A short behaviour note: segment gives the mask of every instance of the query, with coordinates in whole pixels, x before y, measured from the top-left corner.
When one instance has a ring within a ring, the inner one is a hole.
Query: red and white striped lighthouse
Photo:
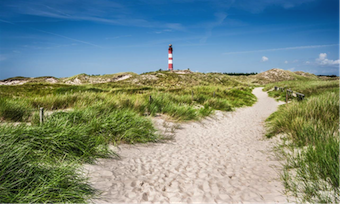
[[[168,55],[168,70],[172,71],[173,69],[173,56],[172,52],[173,52],[172,46],[173,45],[169,44]]]

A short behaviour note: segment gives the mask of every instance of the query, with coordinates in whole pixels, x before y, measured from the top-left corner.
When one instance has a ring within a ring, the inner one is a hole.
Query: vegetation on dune
[[[136,74],[132,72],[123,72],[121,73],[112,74],[98,75],[88,75],[84,73],[80,74],[70,77],[61,79],[61,82],[68,84],[87,84],[104,83],[116,81],[119,81],[120,78],[124,76],[135,76]]]
[[[272,121],[273,129],[269,132],[272,134],[276,134],[282,131],[290,133],[291,137],[299,143],[299,145],[305,145],[311,143],[308,141],[313,141],[313,138],[305,137],[307,136],[300,133],[304,128],[303,124],[308,124],[316,131],[325,132],[325,129],[331,135],[338,130],[339,114],[339,94],[336,92],[330,93],[326,93],[316,96],[310,97],[304,101],[300,102],[295,101],[290,104],[285,106],[281,106],[279,111],[275,113],[268,119]],[[276,120],[272,119],[276,118]]]
[[[17,76],[15,77],[8,78],[2,81],[7,81],[22,80],[26,80],[31,79],[29,77]]]
[[[257,100],[251,93],[254,84],[272,83],[266,85],[264,90],[271,90],[274,86],[289,88],[306,96],[302,102],[293,101],[287,105],[281,107],[267,119],[269,137],[282,133],[286,133],[285,142],[279,149],[287,162],[282,175],[286,188],[304,201],[313,202],[337,202],[339,191],[339,151],[339,134],[338,130],[339,108],[339,81],[320,80],[314,75],[302,72],[290,72],[275,69],[261,75],[234,76],[218,73],[193,73],[188,70],[175,72],[159,71],[137,75],[133,73],[120,73],[112,75],[96,76],[82,74],[60,80],[52,77],[28,78],[19,77],[10,80],[27,80],[27,84],[12,86],[0,86],[0,121],[5,122],[0,127],[0,180],[5,182],[0,182],[0,201],[9,203],[18,202],[86,202],[95,192],[89,185],[86,179],[79,171],[79,166],[84,162],[92,162],[97,158],[118,156],[108,148],[108,144],[151,142],[157,142],[162,137],[156,134],[150,119],[144,115],[164,114],[177,121],[196,120],[208,115],[215,110],[230,111],[237,107],[252,105]],[[44,124],[40,125],[38,111],[41,106],[50,112]],[[285,101],[285,92],[269,91],[269,95]],[[15,127],[10,122],[22,122]]]
[[[175,72],[161,71],[156,72],[152,72],[146,73],[132,77],[128,81],[133,84],[140,85],[147,85],[155,87],[175,88],[191,86],[208,86],[213,85],[234,86],[241,86],[245,84],[239,82],[227,75],[219,73],[191,73],[184,72],[181,74]]]
[[[79,109],[69,112],[57,112],[51,115],[43,125],[35,124],[31,126],[23,124],[18,126],[0,126],[0,181],[0,198],[1,202],[10,203],[19,202],[23,203],[30,202],[85,202],[94,192],[92,188],[87,184],[85,177],[81,175],[77,169],[82,162],[92,162],[97,158],[109,157],[115,155],[107,146],[111,142],[115,143],[124,142],[128,143],[145,142],[153,142],[161,137],[155,134],[155,130],[150,120],[137,114],[130,110],[124,109],[119,110],[108,107],[104,107],[99,104],[96,104],[85,109]]]
[[[280,82],[281,81],[296,81],[294,80],[302,81],[317,80],[317,76],[316,76],[312,74],[299,71],[297,72],[293,72],[276,68],[260,73],[254,76],[253,78],[255,79],[254,83],[264,84]]]
[[[210,114],[215,110],[231,111],[236,107],[253,104],[256,100],[255,96],[251,94],[252,87],[222,74],[179,74],[168,72],[154,72],[143,75],[131,75],[129,79],[115,82],[79,85],[60,84],[61,79],[56,83],[48,83],[40,81],[13,86],[0,86],[0,120],[9,123],[0,125],[0,181],[0,201],[5,203],[48,202],[85,202],[96,193],[79,170],[79,166],[85,162],[92,162],[97,158],[118,156],[108,148],[108,144],[156,142],[161,139],[161,135],[157,135],[150,118],[143,116],[148,115],[164,114],[175,120],[195,120]],[[53,113],[47,116],[44,123],[40,125],[38,111],[40,106]],[[79,82],[84,79],[89,80],[100,76],[79,75],[67,80]],[[10,122],[24,122],[18,125],[11,125]]]
[[[252,85],[264,85],[270,83],[274,83],[282,81],[304,81],[317,80],[321,80],[316,75],[305,72],[299,71],[293,72],[276,68],[260,73],[224,73],[227,74],[233,79],[242,83],[246,83]],[[329,78],[325,76],[324,80],[329,80]]]
[[[42,160],[31,159],[29,154],[31,150],[29,146],[19,145],[9,142],[1,141],[0,156],[0,201],[3,203],[45,203],[49,202],[64,203],[68,202],[83,203],[95,193],[92,187],[87,183],[87,179],[82,176],[79,172],[79,164],[76,162],[66,162],[61,160],[51,162],[46,158]]]
[[[274,88],[274,86],[279,87],[283,87],[286,89],[290,89],[296,92],[304,94],[306,98],[307,97],[318,95],[327,92],[337,92],[339,89],[339,81],[332,81],[334,80],[328,81],[314,80],[311,80],[307,81],[284,81],[265,85],[264,91],[268,91],[269,92],[269,96],[277,98],[280,100],[285,101],[286,94],[285,90],[284,92],[278,91],[269,91]]]
[[[157,81],[143,80],[142,84],[136,84],[136,80],[140,80],[139,76],[133,76],[127,81],[123,81],[107,83],[82,85],[51,84],[41,83],[37,83],[14,86],[0,86],[0,95],[12,100],[16,99],[25,102],[29,108],[34,109],[42,107],[48,110],[54,110],[70,108],[85,107],[89,106],[95,102],[101,102],[117,108],[129,108],[142,115],[149,111],[152,114],[162,113],[171,115],[174,119],[181,120],[186,120],[197,119],[209,113],[214,109],[230,111],[235,107],[253,104],[257,100],[251,93],[252,88],[247,85],[232,79],[222,74],[179,74],[167,72],[156,72],[146,74],[147,76],[153,74],[155,75],[162,74]],[[187,108],[180,107],[185,104]],[[149,100],[150,95],[153,100]]]
[[[283,87],[285,85],[293,90],[306,94],[307,97],[302,102],[294,101],[286,105],[281,106],[278,111],[274,113],[267,119],[268,129],[267,137],[271,137],[280,133],[285,133],[285,142],[278,150],[280,154],[285,160],[284,171],[282,176],[286,189],[291,192],[303,202],[335,203],[339,202],[339,128],[339,81],[310,81],[306,82],[296,81],[288,81],[267,85],[265,89],[268,90],[275,86]],[[268,94],[283,99],[286,92],[273,91]]]
[[[1,97],[0,100],[0,122],[3,121],[23,121],[28,119],[29,115],[29,110],[28,110],[24,101],[14,100],[16,99],[10,99],[3,97]]]

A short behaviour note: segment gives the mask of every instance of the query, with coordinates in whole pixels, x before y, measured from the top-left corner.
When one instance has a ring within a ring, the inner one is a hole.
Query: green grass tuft
[[[30,111],[28,107],[27,108],[28,104],[23,101],[5,98],[0,98],[0,121],[4,120],[16,122],[19,122],[27,120],[30,115]]]
[[[290,104],[281,106],[278,111],[274,113],[266,120],[269,128],[267,135],[269,137],[273,136],[279,133],[284,133],[288,136],[288,140],[291,141],[286,147],[290,153],[283,154],[286,161],[284,172],[282,176],[287,190],[291,191],[303,202],[339,202],[339,134],[339,91],[333,92],[330,85],[330,89],[321,94],[319,91],[311,92],[311,96],[300,102],[294,101]],[[291,173],[292,170],[296,172],[295,174]]]

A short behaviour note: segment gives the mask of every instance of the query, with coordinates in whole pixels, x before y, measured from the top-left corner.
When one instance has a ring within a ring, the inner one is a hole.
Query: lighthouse
[[[168,70],[171,71],[173,70],[173,56],[172,52],[173,52],[172,46],[173,45],[169,44],[168,55]]]

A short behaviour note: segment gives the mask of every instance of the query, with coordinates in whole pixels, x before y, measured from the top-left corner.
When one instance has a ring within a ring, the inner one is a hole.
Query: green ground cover
[[[283,181],[287,191],[293,193],[301,202],[334,203],[339,203],[339,103],[339,81],[287,81],[267,85],[265,90],[270,90],[273,86],[283,87],[285,86],[306,95],[305,100],[299,102],[295,100],[288,104],[280,106],[278,111],[272,114],[267,120],[268,129],[267,136],[270,137],[280,133],[285,133],[284,142],[281,146],[277,148],[278,154],[285,160],[284,169],[282,175]],[[269,96],[277,97],[281,100],[285,100],[285,92],[275,91],[270,91]]]
[[[196,120],[208,115],[217,110],[232,111],[235,107],[248,106],[256,102],[256,97],[251,94],[252,87],[234,80],[224,74],[193,74],[184,76],[167,72],[145,73],[147,79],[149,74],[158,75],[158,80],[143,80],[143,75],[133,76],[130,81],[124,81],[96,84],[75,85],[40,83],[28,83],[23,85],[9,86],[0,86],[0,139],[0,202],[7,203],[48,202],[85,202],[96,193],[87,182],[86,178],[79,171],[79,166],[85,162],[92,162],[98,158],[119,156],[108,149],[108,144],[156,142],[162,140],[162,136],[157,134],[148,115],[164,114],[177,121]],[[38,110],[42,106],[48,111],[52,111],[43,124],[39,123]],[[20,121],[19,125],[11,124]]]
[[[271,89],[275,86],[284,88],[293,90],[295,92],[301,93],[305,95],[305,97],[315,96],[326,92],[338,92],[339,90],[339,81],[335,80],[326,81],[320,80],[296,80],[294,81],[283,81],[265,85],[264,91],[272,90]],[[269,91],[269,96],[277,98],[280,100],[285,101],[286,93],[287,92],[275,91]]]

